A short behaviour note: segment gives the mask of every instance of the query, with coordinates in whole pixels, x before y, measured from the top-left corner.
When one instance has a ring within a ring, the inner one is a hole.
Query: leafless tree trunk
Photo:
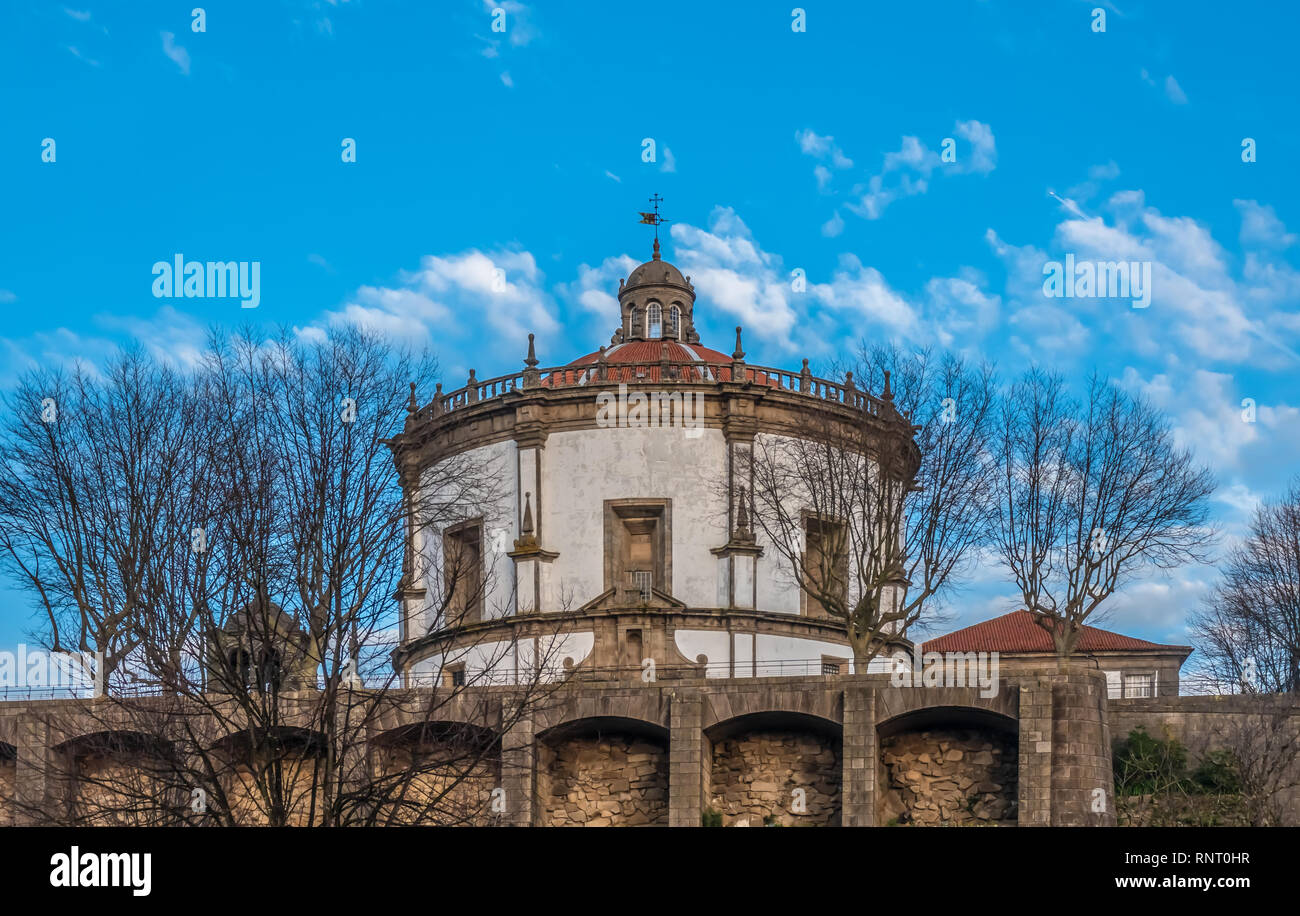
[[[1300,477],[1280,500],[1258,506],[1245,542],[1231,551],[1225,563],[1222,580],[1191,622],[1201,654],[1199,675],[1208,687],[1223,692],[1300,693]]]
[[[1099,376],[1091,377],[1083,403],[1071,399],[1060,377],[1035,368],[1011,386],[1003,402],[995,446],[998,462],[996,547],[1020,591],[1024,606],[1052,636],[1059,657],[1069,658],[1084,625],[1130,576],[1143,568],[1171,568],[1190,560],[1203,560],[1215,533],[1207,526],[1208,498],[1215,487],[1211,472],[1195,463],[1189,451],[1175,447],[1168,419],[1143,399],[1128,395]]]
[[[485,823],[501,817],[502,736],[546,701],[556,683],[554,660],[544,655],[498,690],[487,671],[510,665],[511,646],[469,634],[457,640],[459,652],[478,648],[477,668],[430,691],[402,686],[390,658],[398,626],[396,592],[411,569],[406,547],[412,525],[435,535],[503,500],[499,468],[453,456],[405,491],[386,439],[406,420],[408,379],[430,376],[433,368],[356,329],[344,329],[304,342],[285,332],[273,338],[213,336],[203,366],[189,378],[128,353],[103,382],[82,375],[54,425],[25,415],[46,383],[32,382],[20,395],[8,432],[25,450],[4,486],[3,527],[8,555],[47,604],[56,646],[66,618],[81,623],[81,644],[114,652],[110,696],[48,709],[46,726],[54,737],[48,776],[62,794],[26,816],[54,823],[341,825],[376,823]],[[482,561],[455,553],[432,574],[430,616],[443,636],[456,637],[481,616],[494,579]],[[53,476],[37,499],[19,492],[45,472]],[[545,624],[558,632],[565,615],[552,613]]]
[[[991,515],[989,497],[993,467],[987,449],[996,391],[990,367],[970,367],[959,358],[922,351],[907,353],[893,347],[863,348],[855,375],[886,395],[880,417],[864,412],[851,419],[822,411],[809,411],[806,420],[783,436],[757,436],[752,457],[756,525],[802,590],[810,609],[844,622],[859,671],[925,616],[935,613],[937,603],[986,534]],[[893,379],[898,381],[900,395],[892,394]]]

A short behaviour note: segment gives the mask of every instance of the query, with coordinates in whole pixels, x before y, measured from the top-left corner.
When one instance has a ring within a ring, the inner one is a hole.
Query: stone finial
[[[530,492],[526,491],[525,498],[525,508],[523,516],[521,533],[524,540],[531,539],[534,535],[534,528],[533,517],[531,507]]]
[[[659,238],[658,240],[657,236],[654,240],[653,249],[653,260],[657,261],[661,259],[660,246]]]
[[[738,361],[743,360],[745,354],[742,348],[742,326],[736,326],[736,341],[735,350],[732,355],[733,359]]]
[[[442,382],[437,382],[433,403],[433,411],[434,415],[442,414],[445,408],[442,390]]]
[[[889,401],[893,401],[893,394],[891,386],[891,372],[888,370],[884,370],[884,385],[881,397],[884,400]]]
[[[532,332],[528,334],[528,348],[522,380],[524,388],[533,388],[540,386],[540,374],[536,367],[538,363],[535,352],[535,336]]]
[[[811,374],[809,366],[809,360],[805,357],[802,361],[802,368],[800,374],[800,389],[801,393],[808,393],[811,389]]]
[[[408,403],[408,415],[414,415],[418,410],[418,405],[416,397],[416,384],[413,380],[410,384],[410,393]]]
[[[467,389],[466,396],[467,402],[473,403],[479,401],[478,382],[476,375],[476,370],[471,367],[466,385]]]

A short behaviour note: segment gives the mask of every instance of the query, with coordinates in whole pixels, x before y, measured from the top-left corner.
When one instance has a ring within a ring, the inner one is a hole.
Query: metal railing
[[[842,383],[812,375],[807,368],[797,372],[736,362],[731,364],[711,364],[701,360],[659,360],[634,363],[599,362],[581,365],[526,370],[485,380],[477,379],[472,369],[465,386],[444,394],[439,383],[434,397],[430,402],[414,411],[414,419],[421,420],[458,411],[481,402],[528,389],[590,387],[620,384],[671,384],[692,383],[719,384],[731,382],[736,371],[742,372],[744,381],[770,388],[846,405],[878,417],[888,402],[857,387],[848,373]]]

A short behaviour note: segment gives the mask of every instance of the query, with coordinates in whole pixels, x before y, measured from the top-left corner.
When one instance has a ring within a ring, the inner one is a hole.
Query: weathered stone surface
[[[1016,814],[1017,755],[1012,740],[999,734],[970,729],[936,729],[919,732],[908,732],[882,739],[882,761],[886,781],[879,802],[879,823],[936,825],[983,825],[1015,823]]]
[[[545,749],[539,774],[540,824],[550,826],[640,826],[667,823],[668,773],[669,760],[666,748],[646,739],[614,735],[602,735],[597,737],[575,737]]]
[[[783,826],[839,824],[840,815],[841,752],[838,741],[818,735],[786,731],[756,731],[717,742],[713,750],[711,807],[722,814],[724,826],[759,826],[774,822]]]

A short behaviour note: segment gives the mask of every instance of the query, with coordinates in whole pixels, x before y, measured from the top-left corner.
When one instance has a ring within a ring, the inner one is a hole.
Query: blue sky
[[[617,322],[617,279],[649,255],[650,237],[635,215],[657,191],[672,222],[664,253],[695,278],[702,342],[729,351],[739,322],[751,362],[795,368],[804,355],[821,365],[863,338],[939,343],[1017,371],[1035,360],[1078,376],[1096,367],[1157,401],[1222,480],[1214,511],[1230,544],[1258,499],[1280,491],[1300,455],[1300,204],[1293,164],[1299,161],[1297,11],[1277,2],[1106,4],[1105,32],[1093,31],[1095,3],[1057,0],[867,4],[805,2],[806,32],[792,31],[791,3],[420,3],[275,0],[206,4],[206,32],[192,31],[191,4],[5,2],[0,15],[0,385],[27,367],[96,359],[131,337],[182,363],[193,356],[208,324],[285,323],[308,333],[333,321],[359,321],[435,348],[448,386],[517,370],[532,330],[544,365],[563,363],[606,342]],[[1116,598],[1107,626],[1160,641],[1185,642],[1184,617],[1213,578],[1206,568],[1137,583]],[[1081,259],[1153,261],[1153,302],[1140,310],[1121,300],[1044,298],[1042,264],[1070,253]],[[155,299],[151,266],[178,253],[200,260],[260,261],[261,305],[249,311],[231,299]],[[959,625],[1015,608],[1014,596],[992,571],[982,571],[952,609]],[[0,645],[16,643],[32,621],[20,595],[1,592]],[[1256,140],[1257,162],[1242,162],[1242,139]],[[341,161],[343,138],[356,140],[356,162]],[[491,290],[493,268],[506,270],[506,291]],[[806,272],[808,291],[791,291],[794,269]],[[1242,399],[1255,399],[1255,422],[1242,421]],[[505,9],[505,32],[492,31],[494,8]],[[44,139],[55,140],[55,162],[41,161]],[[945,138],[952,138],[956,162],[940,161]],[[655,142],[655,162],[642,161],[647,137]]]

